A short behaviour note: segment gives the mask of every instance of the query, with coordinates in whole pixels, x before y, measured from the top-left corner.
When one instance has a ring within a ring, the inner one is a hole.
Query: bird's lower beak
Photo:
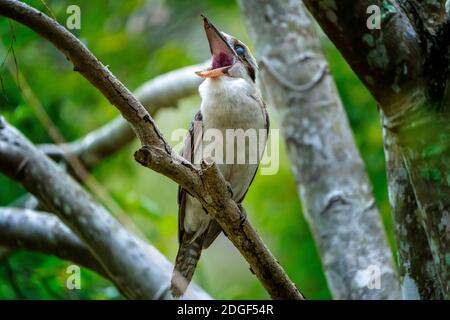
[[[196,72],[197,75],[204,78],[213,78],[218,77],[227,73],[228,69],[233,65],[236,60],[236,55],[234,51],[227,42],[222,34],[206,17],[202,15],[204,26],[205,31],[209,44],[212,56],[212,66],[206,69]]]

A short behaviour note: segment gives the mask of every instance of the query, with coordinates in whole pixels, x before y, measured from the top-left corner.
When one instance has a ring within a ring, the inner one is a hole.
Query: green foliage
[[[210,55],[200,22],[199,13],[205,13],[223,29],[249,43],[242,18],[234,2],[223,1],[115,0],[111,1],[80,1],[82,29],[73,31],[131,90],[160,73],[202,61]],[[114,118],[118,114],[100,94],[75,72],[63,55],[25,27],[0,19],[1,50],[0,61],[4,60],[8,48],[13,45],[18,67],[56,125],[68,141],[78,138]],[[283,150],[279,174],[271,176],[257,176],[245,202],[249,217],[275,255],[295,282],[310,299],[331,299],[314,242],[304,218],[287,157]],[[177,224],[176,185],[167,179],[136,164],[131,156],[138,145],[134,143],[92,170],[94,175],[152,243],[173,261],[177,247]],[[28,252],[17,252],[0,264],[0,299],[28,298],[35,299],[116,299],[121,297],[110,283],[93,273],[82,269],[82,290],[69,291],[65,288],[67,262],[40,254]],[[324,39],[324,47],[350,120],[358,146],[366,164],[378,205],[381,210],[392,243],[392,225],[389,212],[380,125],[374,101],[334,48]],[[263,288],[249,271],[248,266],[225,238],[220,238],[203,256],[195,280],[215,297],[223,299],[268,298]],[[22,97],[12,75],[2,66],[0,73],[2,84],[0,95],[0,113],[35,143],[51,142],[46,129],[37,119],[34,112]],[[182,101],[178,108],[161,111],[155,118],[167,138],[174,128],[187,127],[199,105],[198,96]],[[25,193],[24,189],[0,175],[0,206],[6,206]],[[60,23],[64,23],[67,17],[66,8],[73,2],[45,0]],[[33,0],[30,4],[48,13],[41,1]],[[278,127],[275,110],[271,110],[273,127]],[[6,59],[12,61],[11,49]]]

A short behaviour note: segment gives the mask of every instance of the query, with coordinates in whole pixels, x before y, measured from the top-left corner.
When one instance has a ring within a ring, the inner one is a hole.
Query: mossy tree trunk
[[[450,89],[447,85],[449,78],[449,55],[450,29],[443,1],[385,0],[321,0],[304,0],[305,4],[322,28],[378,102],[383,115],[383,126],[389,141],[388,156],[392,155],[396,160],[388,159],[388,171],[395,174],[390,175],[391,200],[395,215],[397,235],[400,251],[400,264],[423,267],[429,265],[429,270],[425,273],[403,267],[402,285],[406,292],[416,292],[419,298],[450,298],[450,105]],[[370,23],[377,13],[369,9],[375,5],[380,11],[380,29]],[[402,249],[411,246],[407,251],[413,254],[402,254]],[[394,180],[399,177],[403,180],[400,187]],[[405,232],[419,232],[415,234],[405,235]],[[432,276],[434,269],[437,276]]]
[[[436,264],[435,266],[424,228],[420,219],[419,210],[412,186],[409,180],[406,168],[398,146],[394,141],[392,133],[388,130],[383,129],[383,134],[387,172],[389,184],[389,197],[394,221],[398,247],[399,267],[402,286],[402,292],[405,299],[418,299],[422,298],[431,299],[442,299],[442,288],[437,275]]]

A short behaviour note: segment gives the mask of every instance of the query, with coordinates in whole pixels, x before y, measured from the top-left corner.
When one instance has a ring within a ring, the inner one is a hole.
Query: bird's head
[[[255,59],[250,52],[248,47],[238,39],[218,30],[206,17],[202,15],[205,31],[209,44],[210,49],[212,56],[212,66],[206,69],[196,72],[197,75],[204,78],[217,78],[223,76],[227,76],[237,78],[242,78],[251,82],[255,82],[256,74],[258,67]]]

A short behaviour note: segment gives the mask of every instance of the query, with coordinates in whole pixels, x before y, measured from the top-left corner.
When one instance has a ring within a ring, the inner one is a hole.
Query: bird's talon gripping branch
[[[243,204],[238,204],[238,206],[240,214],[240,225],[242,226],[247,220],[247,214],[245,208],[241,205]]]
[[[231,185],[227,180],[226,183],[227,189],[231,198],[233,198],[233,191]]]

